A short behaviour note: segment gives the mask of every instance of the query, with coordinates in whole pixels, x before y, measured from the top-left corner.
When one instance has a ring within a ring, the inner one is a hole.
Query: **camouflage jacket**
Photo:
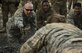
[[[46,48],[46,52],[49,53],[61,53],[64,48],[76,41],[80,42],[77,40],[81,40],[82,42],[82,40],[81,36],[82,38],[81,34],[82,36],[82,31],[76,27],[70,24],[60,23],[54,23],[56,24],[53,23],[51,24],[49,24],[43,27],[35,33],[35,35],[26,41],[22,46],[20,50],[20,53],[38,53],[36,52],[40,50],[38,49],[42,49],[40,48],[45,47]]]
[[[73,9],[72,9],[67,16],[66,22],[69,23],[70,23],[76,26],[81,29],[82,29],[82,17],[81,19],[82,15],[82,11],[80,15],[77,15],[75,14]]]
[[[32,12],[33,14],[30,15],[32,16],[28,16],[28,17],[24,15],[23,14],[23,10],[24,9],[20,8],[15,12],[14,16],[13,16],[10,18],[9,19],[6,26],[7,28],[7,34],[8,42],[10,46],[10,47],[14,47],[17,49],[14,49],[18,51],[19,48],[22,43],[23,43],[34,34],[36,30],[35,20],[36,16],[35,18],[35,14],[36,13]],[[24,20],[24,18],[29,18],[26,20]],[[27,28],[27,29],[26,30],[26,28]],[[22,30],[23,29],[25,30]],[[16,52],[15,51],[15,53],[16,53]]]
[[[38,28],[40,28],[46,24],[45,21],[47,21],[47,18],[52,15],[54,11],[52,11],[54,10],[50,7],[47,12],[46,11],[45,13],[43,9],[39,9],[36,13],[37,17],[37,24]]]

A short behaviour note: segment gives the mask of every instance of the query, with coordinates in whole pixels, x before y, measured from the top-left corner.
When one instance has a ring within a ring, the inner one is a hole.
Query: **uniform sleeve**
[[[43,27],[42,29],[38,30],[33,37],[32,37],[25,42],[20,49],[20,53],[36,53],[36,51],[38,51],[42,46],[43,48],[43,44],[45,36],[45,31]]]
[[[20,17],[15,17],[15,21],[14,22],[15,26],[19,27],[17,28],[22,28],[23,26],[23,19]]]
[[[73,17],[74,19],[73,14],[73,12],[69,12],[69,14],[67,14],[67,17],[66,22],[69,23],[74,24]]]

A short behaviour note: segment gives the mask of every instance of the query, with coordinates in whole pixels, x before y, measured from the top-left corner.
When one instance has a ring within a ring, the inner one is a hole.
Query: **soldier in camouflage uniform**
[[[47,17],[51,16],[53,14],[53,10],[50,5],[48,1],[45,0],[41,2],[43,3],[40,5],[42,5],[40,9],[36,12],[37,16],[37,25],[38,29],[45,25],[47,20]]]
[[[82,12],[81,3],[75,3],[73,6],[73,8],[69,13],[67,16],[67,20],[66,18],[67,23],[70,23],[76,26],[82,30]]]
[[[17,8],[19,4],[20,0],[1,0],[2,4],[2,9],[3,21],[3,29],[5,30],[7,20],[8,22],[8,18],[9,12],[11,16],[14,14],[17,9]]]
[[[20,53],[36,53],[43,47],[47,48],[46,49],[46,51],[45,49],[46,53],[69,53],[67,52],[71,53],[75,53],[78,52],[78,53],[82,52],[82,31],[76,27],[70,24],[64,23],[51,23],[53,24],[49,24],[43,27],[36,32],[33,37],[32,37],[25,42],[20,49]],[[72,52],[69,52],[70,51]]]
[[[22,43],[23,43],[35,33],[36,29],[35,20],[36,16],[34,11],[33,10],[33,4],[30,2],[29,2],[25,4],[23,8],[19,8],[16,12],[14,16],[10,19],[9,19],[7,24],[8,30],[8,42],[12,48],[13,47],[16,48],[15,51],[17,48],[17,51]],[[12,26],[9,26],[10,25]]]

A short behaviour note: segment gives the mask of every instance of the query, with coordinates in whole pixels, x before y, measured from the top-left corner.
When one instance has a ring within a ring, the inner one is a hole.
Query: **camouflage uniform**
[[[19,4],[20,0],[1,0],[2,2],[2,9],[3,21],[3,26],[6,27],[6,23],[8,20],[8,14],[10,13],[11,16],[14,14],[17,9],[17,8]]]
[[[81,29],[82,29],[82,17],[81,19],[82,15],[82,11],[80,15],[77,15],[75,14],[73,9],[72,9],[67,16],[67,20],[66,18],[67,23],[70,23],[76,26]]]
[[[34,10],[31,15],[27,17],[24,13],[23,14],[23,9],[21,8],[19,8],[11,19],[9,19],[7,24],[7,28],[8,34],[7,32],[8,36],[8,41],[11,46],[17,47],[17,51],[18,49],[22,43],[23,43],[34,34],[36,30],[35,19],[36,18],[35,15]],[[26,17],[27,18],[29,19],[27,21]],[[27,30],[23,30],[26,29],[27,28]]]
[[[54,11],[52,11],[54,10],[50,7],[47,12],[43,12],[45,11],[42,9],[40,9],[36,12],[37,16],[37,25],[38,29],[45,25],[48,17],[52,15]]]
[[[42,49],[40,48],[44,47],[47,49],[45,51],[48,53],[62,53],[62,52],[65,48],[72,47],[72,46],[76,47],[75,45],[79,45],[77,47],[79,47],[80,45],[82,49],[82,44],[81,46],[82,40],[82,36],[80,35],[82,35],[82,31],[76,27],[70,24],[64,23],[51,23],[53,24],[49,24],[43,27],[36,32],[33,37],[32,37],[25,42],[22,46],[20,50],[20,53],[38,53],[36,52],[40,50],[38,49]]]
[[[0,53],[6,53],[9,51],[7,49],[8,45],[7,38],[7,34],[5,33],[0,33]],[[6,49],[6,52],[5,51]]]

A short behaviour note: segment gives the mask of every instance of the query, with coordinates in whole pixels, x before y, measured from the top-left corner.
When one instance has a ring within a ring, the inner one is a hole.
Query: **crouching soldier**
[[[7,28],[9,28],[8,33],[8,42],[9,42],[11,46],[14,46],[19,48],[20,47],[20,43],[21,44],[24,42],[34,34],[36,30],[35,17],[36,19],[35,12],[33,10],[33,4],[31,2],[27,2],[24,6],[23,8],[19,8],[17,11],[17,13],[15,13],[15,15],[11,18],[13,19],[8,19],[11,21],[8,21],[7,25],[8,27],[8,24],[12,26]],[[11,24],[9,24],[10,22]],[[12,22],[13,23],[11,23],[11,22]],[[23,32],[23,33],[22,34],[22,32]],[[18,47],[18,45],[19,45],[19,46]]]

